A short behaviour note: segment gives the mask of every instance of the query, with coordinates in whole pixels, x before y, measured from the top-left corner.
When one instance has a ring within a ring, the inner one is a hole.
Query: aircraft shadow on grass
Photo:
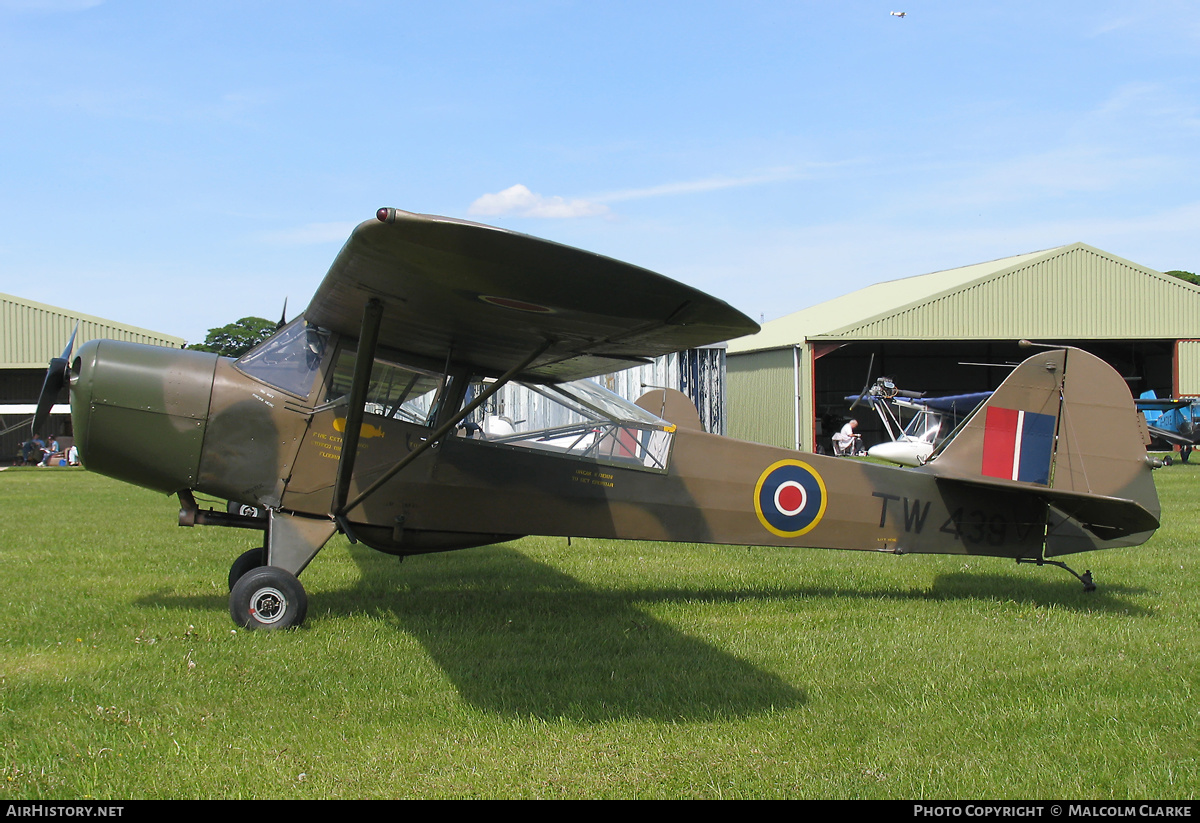
[[[722,591],[709,589],[685,590],[663,590],[638,594],[629,599],[647,603],[663,601],[727,602],[792,598],[810,600],[852,599],[878,601],[922,601],[987,600],[1078,611],[1150,616],[1151,611],[1131,604],[1120,597],[1144,593],[1145,589],[1118,585],[1105,585],[1103,592],[1083,592],[1070,581],[1021,580],[1001,574],[955,573],[937,576],[931,588],[905,590],[820,586],[776,588],[757,590]]]
[[[565,717],[594,722],[624,717],[664,721],[746,716],[805,704],[804,689],[664,622],[643,610],[642,605],[681,602],[714,603],[783,599],[944,600],[979,599],[1146,616],[1149,611],[1133,608],[1124,596],[1139,591],[1124,586],[1086,594],[1066,581],[1020,580],[1001,574],[956,573],[939,576],[929,589],[904,591],[824,586],[737,590],[672,588],[599,590],[509,547],[440,555],[433,564],[413,558],[401,565],[355,546],[349,550],[362,575],[358,584],[348,588],[313,593],[311,608],[330,616],[369,613],[418,639],[467,703],[504,715],[551,719]],[[223,609],[223,596],[180,597],[158,594],[139,599],[143,606]]]
[[[469,704],[505,715],[601,721],[629,717],[667,721],[742,716],[803,705],[806,693],[785,680],[660,621],[637,607],[641,597],[636,593],[599,591],[513,549],[498,547],[485,552],[441,554],[437,563],[422,564],[418,558],[400,565],[362,549],[350,550],[363,575],[355,586],[315,594],[309,609],[332,616],[369,613],[417,639]],[[189,597],[159,593],[138,599],[138,606],[225,609],[221,595]]]

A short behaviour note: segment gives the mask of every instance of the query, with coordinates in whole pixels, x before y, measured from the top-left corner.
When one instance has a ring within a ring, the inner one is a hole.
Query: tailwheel
[[[228,579],[228,586],[231,591],[239,580],[247,573],[252,570],[266,565],[266,552],[264,546],[247,551],[236,559],[231,566]]]
[[[1019,558],[1015,559],[1018,564],[1025,563],[1035,563],[1039,566],[1046,565],[1050,565],[1059,567],[1065,570],[1077,578],[1083,584],[1085,592],[1093,592],[1097,589],[1090,570],[1086,570],[1082,575],[1076,572],[1064,563],[1059,561],[1050,561],[1040,557],[1036,558]]]
[[[249,629],[283,629],[299,626],[305,618],[307,610],[307,596],[302,585],[296,577],[285,570],[274,566],[263,566],[246,572],[234,585],[230,595],[230,614],[235,623]]]

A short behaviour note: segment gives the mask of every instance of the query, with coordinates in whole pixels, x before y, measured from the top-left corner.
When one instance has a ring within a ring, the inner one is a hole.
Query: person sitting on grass
[[[63,459],[64,455],[55,436],[52,435],[48,446],[43,449],[44,453],[41,461],[38,465],[41,467],[57,465],[59,460]]]

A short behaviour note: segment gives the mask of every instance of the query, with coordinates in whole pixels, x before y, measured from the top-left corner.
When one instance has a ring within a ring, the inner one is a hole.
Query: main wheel
[[[263,566],[249,571],[238,580],[230,593],[230,614],[235,623],[249,629],[280,629],[296,627],[303,622],[307,611],[307,596],[302,585],[295,576],[283,569],[271,566]]]
[[[231,591],[239,579],[251,570],[264,566],[266,550],[263,546],[247,551],[236,559],[231,566],[228,581],[228,586]]]

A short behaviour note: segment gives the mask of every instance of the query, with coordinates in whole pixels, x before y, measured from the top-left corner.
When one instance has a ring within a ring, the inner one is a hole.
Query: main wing
[[[359,334],[366,302],[377,297],[385,307],[378,341],[382,346],[426,358],[472,365],[480,373],[498,375],[508,370],[549,341],[551,346],[520,377],[549,382],[568,381],[619,370],[660,355],[756,333],[759,325],[724,302],[659,274],[609,258],[522,234],[456,219],[380,208],[376,219],[359,224],[340,252],[304,314],[314,324],[351,336]]]

